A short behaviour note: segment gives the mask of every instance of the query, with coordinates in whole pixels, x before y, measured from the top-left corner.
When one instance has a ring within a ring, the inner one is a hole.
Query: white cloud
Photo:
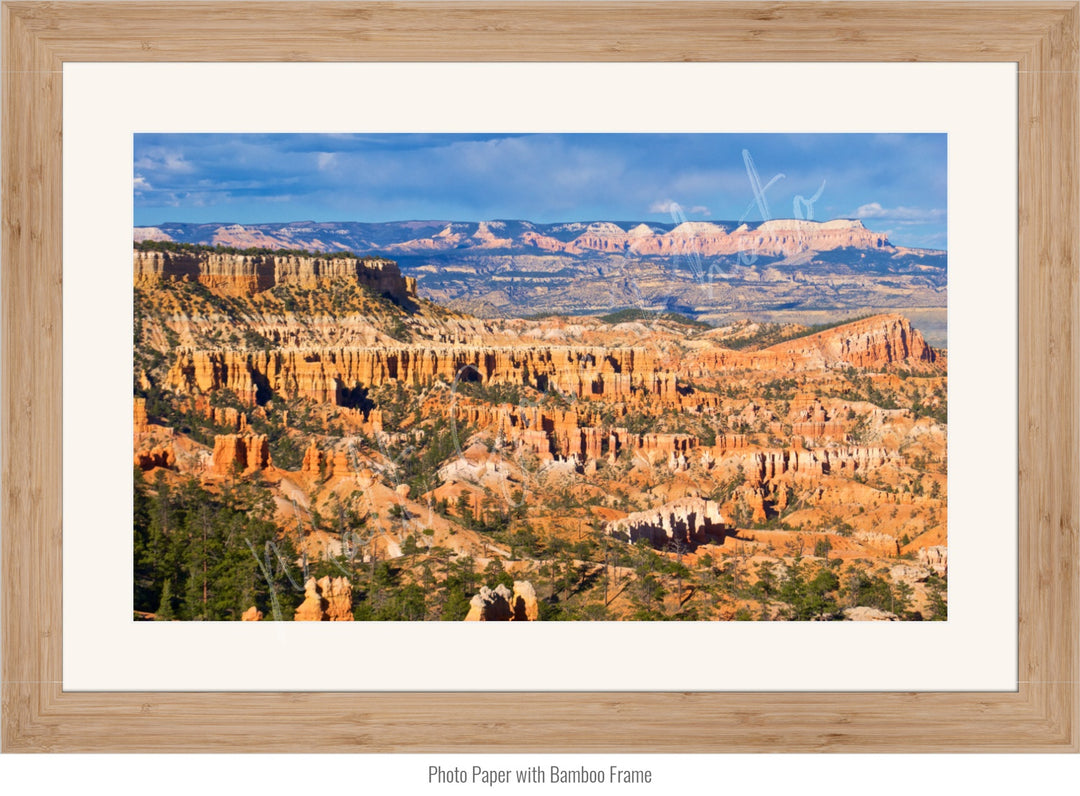
[[[680,204],[670,199],[666,199],[653,202],[649,207],[648,213],[667,213],[674,214],[682,211]]]
[[[711,211],[707,206],[701,205],[697,205],[687,208],[672,200],[668,199],[654,202],[649,206],[648,213],[660,213],[669,214],[673,221],[680,222],[686,220],[688,216],[711,217]]]
[[[336,153],[330,152],[319,152],[317,155],[317,167],[319,171],[324,171],[334,167],[337,165],[337,157]]]
[[[941,209],[925,209],[900,206],[893,208],[886,208],[876,201],[860,206],[853,214],[855,218],[862,219],[874,218],[891,220],[901,224],[912,224],[929,223],[941,221],[945,216],[945,211]]]
[[[181,153],[162,150],[152,150],[135,162],[135,167],[147,171],[164,171],[174,173],[190,173],[194,171],[194,165],[185,159]]]
[[[136,194],[138,194],[153,190],[152,186],[141,174],[136,174],[133,181],[133,187]]]
[[[188,173],[194,171],[194,166],[187,161],[180,154],[168,153],[164,160],[164,167],[169,171],[184,173]]]
[[[886,216],[884,209],[879,203],[875,202],[860,206],[854,214],[856,218],[873,218]]]

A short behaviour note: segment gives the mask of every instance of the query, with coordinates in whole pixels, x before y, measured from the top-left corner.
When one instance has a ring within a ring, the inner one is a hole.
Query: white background
[[[708,792],[797,793],[815,796],[871,787],[880,796],[909,796],[914,787],[925,793],[953,793],[957,788],[976,793],[1068,792],[1080,772],[1080,756],[867,755],[822,757],[787,755],[765,758],[744,755],[718,757],[702,755],[678,758],[641,755],[634,761],[659,768],[666,776],[656,788],[637,788],[635,792]],[[0,778],[14,788],[44,793],[79,793],[102,784],[116,794],[144,794],[149,789],[164,796],[189,795],[194,789],[207,793],[298,793],[309,789],[314,770],[322,787],[345,793],[410,793],[424,791],[424,787],[411,787],[430,760],[416,756],[371,755],[333,758],[224,756],[202,757],[147,755],[16,757],[0,756]],[[546,761],[572,762],[568,756],[546,756]],[[171,771],[191,772],[189,777],[173,777]],[[477,751],[484,749],[482,738],[477,740]],[[498,793],[525,791],[503,788]]]
[[[96,597],[64,600],[64,684],[72,689],[351,690],[1012,690],[1015,682],[1015,380],[1015,172],[1015,67],[999,64],[497,64],[272,64],[268,65],[70,64],[64,68],[65,385],[96,385],[64,395],[64,594]],[[136,623],[131,621],[130,450],[132,141],[134,131],[293,131],[299,123],[321,131],[629,131],[804,132],[945,132],[949,135],[950,617],[948,623],[469,623]],[[302,95],[308,108],[335,108],[333,113],[301,114],[297,123],[265,110]],[[461,109],[459,93],[432,88],[473,85],[502,100]],[[675,116],[625,114],[640,96],[663,96]],[[536,96],[562,97],[557,113]],[[989,393],[981,379],[988,372],[1001,380]],[[402,107],[399,96],[425,98]],[[314,659],[328,662],[312,677]],[[842,85],[843,91],[807,90]]]

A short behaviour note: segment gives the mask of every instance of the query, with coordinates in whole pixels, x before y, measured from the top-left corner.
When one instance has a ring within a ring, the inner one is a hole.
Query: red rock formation
[[[134,251],[134,280],[137,285],[147,285],[163,279],[194,280],[220,292],[235,295],[251,295],[282,284],[312,286],[327,280],[344,279],[363,285],[379,295],[387,294],[402,302],[416,299],[416,280],[402,276],[396,262],[380,258],[306,257],[293,256],[224,254],[212,252],[178,252]]]
[[[917,554],[919,562],[933,570],[936,574],[941,575],[947,574],[948,564],[948,549],[944,546],[932,546],[919,549]]]
[[[534,247],[549,252],[562,252],[567,250],[567,245],[564,241],[532,231],[526,231],[519,239],[522,245]]]
[[[529,247],[547,252],[576,253],[596,251],[648,255],[688,255],[705,256],[730,255],[742,252],[771,256],[788,256],[808,251],[824,251],[844,247],[915,253],[922,251],[893,247],[884,234],[867,230],[859,220],[839,219],[824,222],[796,219],[773,219],[751,228],[747,223],[733,229],[709,222],[686,221],[669,231],[642,223],[628,230],[610,221],[576,225],[578,236],[565,241],[530,228],[513,237],[506,234],[506,226],[496,220],[475,224],[447,224],[437,233],[390,243],[385,250],[416,253],[455,249],[477,252],[494,248]],[[294,243],[288,235],[268,233],[254,227],[229,225],[218,228],[211,239],[212,243],[239,247],[286,248]],[[135,231],[136,240],[168,240],[169,236],[157,228],[143,228]],[[571,225],[564,225],[562,232],[572,231]]]
[[[247,441],[247,465],[246,470],[259,470],[269,466],[270,461],[268,441],[266,435],[250,435],[245,438]]]
[[[241,619],[243,621],[262,621],[264,614],[254,605],[243,612]]]
[[[608,458],[613,463],[619,454],[628,450],[636,458],[642,458],[653,464],[671,459],[673,455],[677,458],[681,456],[685,457],[698,447],[700,440],[689,434],[661,433],[632,434],[622,427],[610,430],[608,442]]]
[[[826,422],[830,419],[827,411],[817,396],[813,394],[796,394],[792,400],[788,417],[794,422]]]
[[[172,444],[167,444],[136,452],[134,456],[134,464],[145,472],[157,467],[176,469],[176,457]]]
[[[294,615],[294,621],[322,621],[326,620],[325,608],[327,603],[323,598],[317,582],[314,578],[309,578],[305,584],[305,599],[296,609]]]
[[[494,590],[482,585],[479,593],[471,598],[469,611],[464,621],[509,621],[514,614],[511,607],[512,593],[505,585],[499,584]]]
[[[215,435],[215,445],[211,460],[210,471],[216,475],[223,476],[231,475],[238,471],[249,473],[266,468],[270,462],[268,441],[265,435],[230,435]]]
[[[310,578],[305,582],[305,599],[295,611],[294,621],[353,621],[352,604],[352,587],[350,581],[344,577],[333,578],[326,576],[320,579]]]
[[[502,405],[494,406],[464,403],[455,405],[453,409],[455,418],[475,428],[497,433],[514,445],[516,450],[536,455],[541,461],[570,460],[583,464],[605,458],[614,463],[621,452],[628,451],[654,464],[668,460],[673,454],[678,459],[688,459],[701,443],[694,435],[669,433],[633,434],[624,429],[577,425],[582,418],[577,412]],[[731,447],[746,446],[746,435],[729,435],[718,439],[718,449],[721,453]]]
[[[539,621],[539,604],[533,585],[528,581],[514,581],[511,605],[513,612],[512,621]]]
[[[347,454],[344,450],[339,450],[334,455],[331,473],[332,477],[343,477],[353,475],[353,470]]]
[[[848,428],[848,424],[840,422],[794,422],[792,426],[792,435],[798,437],[820,438],[839,440],[846,438]]]
[[[201,395],[196,397],[194,403],[195,411],[200,415],[211,421],[216,426],[226,428],[241,433],[247,429],[248,425],[247,414],[233,407],[216,407],[212,406],[207,396]]]
[[[793,372],[851,366],[878,370],[894,363],[926,368],[937,366],[939,354],[926,343],[920,332],[912,327],[907,319],[898,314],[885,314],[857,321],[812,335],[783,342],[760,351],[735,351],[717,347],[705,349],[686,363],[690,375],[714,375],[717,371],[738,370]]]
[[[148,431],[148,418],[145,407],[145,398],[137,397],[134,400],[134,409],[133,413],[134,425],[134,431],[136,435]]]
[[[849,446],[808,450],[800,447],[788,450],[770,449],[738,455],[737,459],[743,467],[748,482],[753,485],[765,483],[787,473],[793,473],[797,477],[808,478],[831,474],[845,474],[849,477],[869,472],[886,464],[899,462],[899,454],[883,447]]]
[[[842,613],[844,619],[850,621],[898,621],[899,617],[896,614],[867,606],[858,606],[844,609]]]
[[[547,251],[577,253],[586,251],[623,252],[645,255],[691,255],[705,256],[728,255],[746,252],[764,256],[788,256],[807,251],[825,251],[843,247],[894,250],[885,235],[867,230],[860,221],[841,219],[823,222],[794,219],[776,219],[762,223],[752,230],[746,223],[730,231],[723,226],[707,222],[685,222],[667,232],[655,231],[643,223],[627,231],[610,222],[600,222],[589,225],[581,235],[566,243],[535,232],[525,232],[520,239],[520,243]]]
[[[710,542],[719,543],[732,528],[722,517],[719,505],[713,501],[695,497],[688,497],[671,502],[657,509],[632,513],[621,519],[608,523],[605,527],[605,533],[633,543],[643,537],[656,547],[663,547],[673,542],[690,547]]]
[[[604,440],[602,430],[598,428],[592,428],[590,427],[581,429],[582,441],[582,461],[594,461],[603,457],[603,444]]]
[[[244,405],[255,406],[257,391],[253,378],[253,371],[246,355],[230,351],[186,351],[180,353],[166,377],[166,385],[180,393],[203,393],[223,389],[231,390]]]
[[[235,432],[244,432],[248,426],[247,414],[233,407],[214,407],[207,395],[196,395],[191,405],[195,413],[202,417],[207,419],[217,426],[227,428]]]
[[[513,592],[504,585],[500,584],[493,590],[483,585],[478,594],[473,596],[470,602],[470,609],[464,621],[537,621],[539,617],[539,606],[534,589],[529,581],[515,581]]]
[[[926,567],[903,564],[891,567],[889,573],[891,579],[895,582],[903,581],[909,583],[918,583],[925,582],[930,575],[930,570]]]
[[[327,601],[326,616],[329,621],[353,621],[352,602],[352,587],[350,582],[346,577],[331,578],[327,576],[319,580],[319,584],[323,597]]]
[[[763,490],[751,487],[743,487],[742,493],[746,500],[747,504],[752,512],[752,522],[757,523],[765,522],[767,519],[767,514],[764,503],[765,495]]]
[[[134,282],[137,286],[149,286],[163,279],[187,280],[194,281],[199,277],[199,260],[194,254],[183,252],[135,251],[133,256]]]
[[[216,425],[230,428],[236,431],[241,432],[245,430],[247,426],[247,418],[246,414],[232,407],[214,408],[212,420]]]
[[[788,418],[792,426],[792,435],[796,437],[825,438],[841,440],[846,438],[848,424],[834,419],[816,396],[810,395],[797,395],[792,402]]]
[[[255,404],[258,383],[287,397],[306,397],[320,402],[339,403],[343,388],[370,387],[396,382],[427,386],[439,380],[449,384],[461,378],[488,384],[522,385],[584,399],[627,400],[639,394],[658,398],[665,403],[680,403],[676,374],[661,370],[652,350],[632,348],[564,347],[533,348],[517,347],[449,347],[405,346],[397,347],[321,349],[278,349],[270,352],[181,350],[166,377],[166,386],[182,394],[223,389],[233,390],[247,406]]]
[[[230,295],[248,296],[275,286],[272,258],[268,257],[209,253],[202,253],[199,257],[199,282],[206,286]]]
[[[718,435],[713,449],[717,455],[722,455],[728,451],[747,447],[748,443],[747,435],[743,434],[726,434],[722,435]]]
[[[321,478],[324,461],[324,455],[313,440],[305,452],[301,468],[302,472],[317,478]]]
[[[792,353],[828,365],[843,364],[861,368],[877,369],[896,362],[909,361],[932,363],[936,360],[936,354],[916,329],[912,328],[907,318],[897,314],[876,316],[802,338],[778,344],[767,350],[781,354]]]
[[[701,444],[698,438],[687,434],[665,433],[632,434],[625,429],[577,425],[582,417],[575,412],[503,405],[492,406],[481,404],[462,403],[453,405],[455,419],[478,429],[496,433],[512,444],[517,451],[534,455],[544,462],[559,458],[583,464],[606,458],[613,464],[624,450],[655,465],[673,458],[683,470]],[[728,450],[747,446],[746,435],[720,435],[711,451],[713,460],[722,457]]]
[[[383,410],[376,408],[372,408],[368,413],[362,425],[363,432],[369,435],[375,435],[383,432]]]
[[[552,452],[552,443],[546,431],[529,429],[523,431],[517,436],[518,450],[535,455],[542,462],[554,461],[554,456]]]

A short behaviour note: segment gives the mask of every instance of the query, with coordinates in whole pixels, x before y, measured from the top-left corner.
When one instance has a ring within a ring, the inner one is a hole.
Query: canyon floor
[[[134,334],[135,615],[157,619],[482,620],[924,620],[945,618],[947,582],[947,360],[902,313],[814,315],[812,327],[769,314],[729,314],[710,325],[674,312],[637,310],[530,318],[483,318],[421,298],[394,265],[287,257],[197,262],[184,277],[167,255],[136,253]],[[261,283],[260,267],[277,275]]]

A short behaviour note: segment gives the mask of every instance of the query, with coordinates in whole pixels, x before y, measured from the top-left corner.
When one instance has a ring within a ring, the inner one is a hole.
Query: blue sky
[[[135,225],[141,226],[172,222],[259,222],[524,219],[539,222],[609,220],[613,221],[760,220],[767,218],[860,218],[870,229],[887,232],[894,244],[946,248],[946,135],[940,134],[136,134],[134,144]]]

